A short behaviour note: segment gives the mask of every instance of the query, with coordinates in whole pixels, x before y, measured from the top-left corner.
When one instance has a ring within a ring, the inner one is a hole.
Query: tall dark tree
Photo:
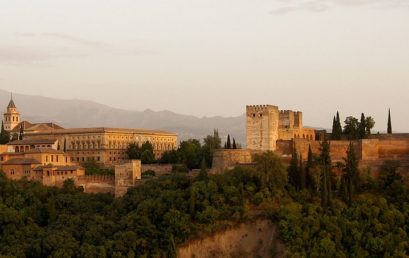
[[[305,169],[303,163],[303,158],[301,154],[300,153],[299,165],[298,170],[299,168],[299,185],[301,190],[305,189],[306,187],[306,176]]]
[[[231,144],[230,135],[228,135],[226,145],[226,149],[231,149],[232,148]]]
[[[339,139],[341,139],[342,133],[342,128],[340,116],[338,110],[337,113],[336,117],[337,125],[336,127],[337,133],[339,137]]]
[[[359,138],[359,122],[357,118],[350,116],[346,118],[345,123],[344,130],[344,134],[347,135],[347,136],[349,140],[355,140]]]
[[[358,126],[358,129],[359,139],[364,139],[366,136],[367,129],[366,120],[364,113],[362,113],[361,116],[360,122]]]
[[[4,129],[4,124],[2,120],[2,122],[0,136],[0,144],[5,144],[9,143],[10,139],[10,133],[8,132]]]
[[[345,161],[345,165],[343,173],[344,193],[344,198],[346,202],[350,205],[352,204],[353,195],[354,195],[356,190],[357,190],[359,182],[358,181],[359,176],[358,171],[358,160],[355,153],[355,149],[353,143],[351,142],[348,148],[347,153],[347,157],[343,160]]]
[[[298,164],[299,166],[298,158],[298,154],[296,149],[294,145],[293,147],[292,158],[291,157],[290,165],[288,168],[288,179],[289,183],[295,187],[297,189],[299,189],[300,184],[299,183],[299,171]]]
[[[212,135],[205,136],[207,137],[205,138],[204,139],[204,143],[202,147],[202,151],[204,158],[205,158],[207,167],[212,167],[213,157],[215,150],[222,148],[221,147],[221,139],[219,136],[218,130],[214,129],[213,137]]]
[[[340,140],[342,136],[342,128],[339,113],[338,111],[335,117],[334,115],[333,121],[332,132],[332,140]]]
[[[126,153],[128,157],[128,159],[140,159],[141,157],[141,150],[139,144],[135,142],[136,143],[130,143],[127,148]]]
[[[337,131],[337,121],[335,116],[334,115],[332,129],[332,134],[331,139],[334,140],[338,140]]]
[[[324,139],[322,143],[321,144],[321,152],[320,156],[321,170],[321,204],[324,209],[326,209],[331,206],[332,202],[332,195],[331,176],[332,170],[331,165],[332,165],[330,153],[330,144],[326,138],[325,136]]]
[[[309,145],[308,155],[307,159],[307,163],[305,168],[306,180],[306,184],[308,188],[308,189],[312,190],[313,187],[312,182],[312,170],[314,165],[312,149],[311,150],[311,145]]]
[[[236,142],[234,137],[233,139],[233,143],[232,147],[233,149],[237,149],[237,147]]]
[[[392,134],[392,126],[391,113],[389,108],[388,115],[388,119],[387,132],[388,134]]]
[[[24,136],[24,123],[21,123],[20,125],[20,129],[18,138],[19,140],[23,140]]]
[[[367,135],[371,135],[371,131],[374,127],[375,125],[375,121],[371,116],[367,116],[369,117],[366,117],[366,133]]]

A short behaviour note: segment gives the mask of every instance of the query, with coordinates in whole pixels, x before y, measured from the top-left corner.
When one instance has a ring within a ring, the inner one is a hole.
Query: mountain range
[[[245,115],[234,117],[198,117],[179,114],[169,111],[153,111],[149,109],[142,111],[134,111],[115,108],[105,105],[90,101],[74,99],[69,100],[21,94],[13,94],[14,101],[23,119],[34,123],[39,122],[52,122],[60,125],[66,128],[103,127],[113,127],[164,130],[174,132],[179,134],[179,140],[185,140],[191,138],[203,139],[206,135],[213,134],[213,129],[218,129],[221,137],[225,139],[229,133],[238,142],[245,145]],[[0,90],[0,105],[5,109],[10,99],[10,92],[4,90]]]

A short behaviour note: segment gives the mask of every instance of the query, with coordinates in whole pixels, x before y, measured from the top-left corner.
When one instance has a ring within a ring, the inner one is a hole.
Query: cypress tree
[[[321,144],[321,152],[320,156],[321,166],[322,177],[321,184],[321,204],[324,209],[328,208],[331,204],[332,200],[332,196],[331,175],[331,163],[332,165],[330,154],[330,144],[326,138],[324,136],[324,140]]]
[[[311,145],[309,145],[308,155],[307,160],[307,162],[305,170],[306,178],[306,184],[309,189],[312,190],[313,187],[312,184],[311,172],[313,167],[313,155],[311,147]]]
[[[388,119],[387,132],[388,134],[392,134],[392,126],[391,115],[390,108],[388,114]]]
[[[298,154],[296,149],[294,145],[293,149],[292,156],[289,168],[288,167],[289,183],[292,185],[297,189],[299,189],[299,175],[298,177],[299,172],[298,165],[299,165],[298,160]]]
[[[337,140],[337,121],[335,115],[333,119],[332,132],[332,138],[333,140]]]
[[[226,146],[226,149],[231,149],[232,146],[231,145],[230,135],[228,135]]]
[[[303,164],[303,159],[301,153],[300,156],[299,169],[300,173],[299,171],[300,179],[299,177],[300,183],[300,189],[302,190],[306,188],[306,177],[305,170]]]
[[[4,124],[2,120],[2,123],[0,135],[0,144],[7,144],[10,140],[10,133],[8,132],[4,129]]]
[[[365,138],[367,129],[366,120],[364,113],[361,114],[361,119],[359,125],[358,131],[359,137],[359,139],[363,139]]]
[[[236,142],[234,137],[233,139],[233,147],[231,148],[236,149],[237,149],[237,147]]]
[[[340,116],[338,111],[337,110],[336,121],[337,121],[336,126],[337,136],[337,140],[341,140],[343,130],[342,128]]]
[[[345,200],[350,206],[352,203],[353,196],[358,186],[358,161],[355,154],[355,151],[353,143],[351,142],[348,148],[347,153],[347,157],[344,159],[345,163],[344,171],[343,175],[343,179],[345,195]]]
[[[20,140],[23,140],[24,130],[23,122],[22,124],[21,122],[19,135],[18,139]]]

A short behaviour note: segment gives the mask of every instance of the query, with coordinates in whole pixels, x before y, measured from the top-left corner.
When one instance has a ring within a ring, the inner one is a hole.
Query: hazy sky
[[[63,98],[72,98],[92,100],[116,107],[134,110],[167,110],[200,116],[233,116],[243,114],[246,104],[274,104],[283,109],[296,109],[304,111],[305,124],[330,128],[333,114],[339,109],[342,116],[351,115],[359,116],[361,111],[373,116],[377,122],[377,130],[385,130],[388,106],[392,109],[395,130],[409,131],[409,0],[119,0],[115,1],[99,0],[0,0],[0,88],[21,93]]]

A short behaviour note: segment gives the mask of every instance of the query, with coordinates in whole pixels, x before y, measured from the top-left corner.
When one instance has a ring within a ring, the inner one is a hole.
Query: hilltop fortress
[[[303,127],[303,114],[299,112],[287,110],[281,112],[277,106],[269,105],[255,105],[246,107],[246,117],[247,149],[231,150],[217,150],[214,155],[212,173],[218,173],[239,165],[252,165],[254,155],[266,151],[272,151],[286,161],[290,160],[294,147],[304,160],[308,157],[308,150],[310,146],[314,154],[320,154],[320,133],[313,129]],[[352,141],[355,147],[357,157],[360,161],[360,166],[361,170],[369,171],[371,175],[376,177],[382,164],[386,160],[396,160],[400,162],[401,170],[409,170],[409,134],[379,134],[372,135],[367,139]],[[330,149],[331,157],[333,162],[342,162],[346,156],[346,152],[351,141],[345,140],[339,140],[335,141],[330,141]]]

